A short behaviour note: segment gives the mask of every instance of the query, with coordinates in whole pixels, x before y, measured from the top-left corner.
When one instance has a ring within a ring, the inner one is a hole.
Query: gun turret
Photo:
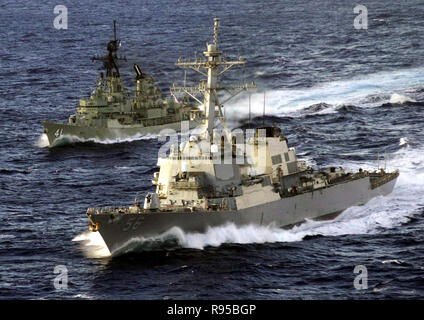
[[[133,67],[136,73],[136,80],[139,80],[144,78],[145,76],[142,72],[140,67],[136,64],[134,64]]]

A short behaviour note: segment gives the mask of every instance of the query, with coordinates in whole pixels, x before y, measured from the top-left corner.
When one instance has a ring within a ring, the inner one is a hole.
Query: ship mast
[[[255,84],[245,84],[238,86],[222,86],[219,82],[219,77],[225,72],[235,65],[245,65],[245,60],[241,57],[236,61],[227,61],[222,57],[222,53],[218,48],[219,22],[219,18],[214,18],[214,44],[207,44],[207,51],[203,52],[205,58],[196,59],[193,61],[183,61],[180,57],[175,65],[184,69],[189,68],[207,77],[207,81],[203,80],[198,86],[192,87],[184,86],[180,87],[173,84],[172,91],[177,92],[184,92],[203,105],[204,107],[202,123],[206,128],[210,138],[212,139],[215,120],[215,108],[219,108],[220,117],[225,127],[225,120],[222,111],[223,104],[241,92],[250,88],[256,88]],[[220,102],[218,98],[218,91],[224,90],[231,95],[224,102]],[[203,95],[203,102],[196,96]]]
[[[116,77],[120,77],[120,73],[118,64],[118,60],[127,61],[125,57],[118,57],[117,54],[120,45],[120,41],[117,37],[116,26],[116,20],[114,20],[113,23],[114,38],[108,42],[107,47],[108,54],[102,57],[93,56],[92,61],[98,60],[103,61],[106,72],[106,77],[111,77],[114,75],[113,70],[114,68]]]

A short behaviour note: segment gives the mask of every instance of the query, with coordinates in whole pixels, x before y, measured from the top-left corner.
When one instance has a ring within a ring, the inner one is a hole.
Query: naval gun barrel
[[[134,64],[133,67],[136,73],[136,80],[138,80],[144,78],[144,74],[142,72],[140,67],[136,64]]]

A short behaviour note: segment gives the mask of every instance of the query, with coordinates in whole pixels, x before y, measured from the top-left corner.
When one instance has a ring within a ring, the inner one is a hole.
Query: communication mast
[[[236,61],[227,61],[222,57],[222,53],[218,48],[219,22],[219,18],[214,18],[214,44],[207,44],[207,51],[203,52],[204,58],[197,58],[193,61],[186,61],[180,58],[176,64],[179,67],[185,69],[191,69],[207,77],[207,81],[201,81],[198,86],[176,86],[175,83],[171,89],[174,92],[182,92],[187,94],[204,106],[202,122],[206,127],[210,137],[212,137],[215,119],[215,111],[217,106],[222,123],[225,123],[222,108],[225,103],[240,93],[250,88],[256,88],[254,81],[250,85],[246,83],[238,86],[225,86],[219,82],[219,77],[235,65],[245,65],[245,60],[241,57]],[[226,91],[230,96],[224,101],[219,101],[218,94],[219,91]],[[203,95],[203,101],[198,97]]]

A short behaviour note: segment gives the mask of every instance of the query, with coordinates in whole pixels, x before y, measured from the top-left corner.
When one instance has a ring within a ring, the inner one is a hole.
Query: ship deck
[[[234,210],[216,207],[216,208],[207,210],[201,207],[178,205],[168,205],[164,206],[161,206],[160,209],[145,209],[139,206],[121,207],[93,207],[87,209],[87,216],[98,214],[102,215],[107,214],[114,216],[122,214],[149,214],[157,212],[180,213],[191,213],[195,214],[197,212],[228,212]],[[349,173],[339,178],[332,181],[332,183],[322,187],[316,188],[303,188],[298,191],[283,196],[282,198],[288,198],[329,188],[334,186],[363,178],[370,177],[370,188],[373,189],[377,188],[395,179],[399,176],[399,172],[397,169],[396,171],[389,173],[383,171],[379,172],[371,172],[364,171],[353,174]]]

